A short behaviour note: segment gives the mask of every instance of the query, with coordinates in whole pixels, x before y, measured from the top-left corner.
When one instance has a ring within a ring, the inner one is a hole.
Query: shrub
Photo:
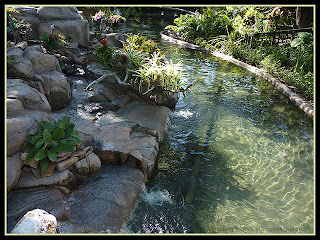
[[[260,66],[269,72],[271,72],[271,73],[279,69],[280,69],[281,65],[280,60],[276,59],[273,54],[271,54],[267,56],[260,62]]]
[[[22,40],[20,39],[24,39],[24,35],[25,35],[27,31],[31,29],[31,24],[27,23],[24,19],[20,20],[13,17],[12,16],[11,14],[19,14],[19,11],[16,10],[11,8],[7,8],[7,33],[8,39],[12,40],[16,42],[18,42]]]
[[[148,55],[145,53],[140,51],[136,51],[131,48],[127,47],[128,48],[124,48],[119,52],[121,53],[120,58],[122,55],[126,56],[126,59],[124,60],[129,69],[135,69],[141,67],[145,62]]]
[[[309,71],[313,71],[313,36],[311,33],[305,32],[299,32],[298,37],[294,39],[291,43],[291,47],[298,49],[293,53],[295,53],[296,63],[294,71],[297,72],[303,71],[307,72]]]
[[[289,72],[288,70],[287,74],[284,74],[283,77],[287,83],[292,85],[297,88],[298,91],[306,98],[310,100],[313,99],[313,87],[314,77],[313,73],[309,72],[307,74],[303,74],[298,72]]]
[[[145,36],[141,36],[138,34],[129,34],[125,35],[128,37],[126,40],[124,48],[125,49],[127,50],[130,49],[137,51],[138,51],[149,54],[150,55],[154,52],[160,52],[160,49],[156,47],[158,43],[156,43],[151,39],[150,39]]]
[[[108,46],[106,37],[102,41],[103,46],[99,46],[95,47],[94,55],[98,57],[98,61],[103,64],[107,66],[110,66],[116,61],[114,60],[120,57],[117,54],[117,53],[114,48]]]

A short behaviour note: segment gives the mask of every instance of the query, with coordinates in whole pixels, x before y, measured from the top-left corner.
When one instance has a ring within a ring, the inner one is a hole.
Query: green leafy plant
[[[120,54],[120,58],[122,55],[126,56],[126,64],[129,69],[136,69],[142,66],[145,62],[148,55],[145,53],[140,51],[136,51],[131,48],[127,47],[120,50],[121,56]]]
[[[106,38],[102,40],[102,46],[99,46],[95,47],[94,55],[98,57],[98,61],[103,64],[107,66],[111,66],[115,61],[117,59],[119,59],[120,55],[119,57],[116,50],[115,52],[115,49],[109,46],[107,42],[107,40]]]
[[[38,132],[34,135],[29,135],[26,141],[22,147],[22,150],[25,151],[29,150],[25,160],[25,164],[29,162],[32,157],[34,160],[38,161],[41,169],[41,175],[43,176],[47,169],[49,161],[54,162],[57,160],[57,153],[62,152],[72,152],[76,150],[76,146],[80,144],[81,141],[78,136],[78,132],[74,128],[74,123],[70,123],[70,117],[66,116],[56,121],[51,121],[50,123],[41,119],[39,128]]]
[[[313,58],[313,36],[311,33],[305,32],[299,32],[298,37],[294,39],[291,43],[291,47],[295,48],[297,49],[296,56],[296,63],[295,67],[294,72],[298,72],[303,71],[304,66],[307,62],[308,63],[312,62]],[[306,72],[311,70],[312,71],[313,66],[311,66]]]
[[[51,51],[58,48],[59,46],[58,39],[56,35],[54,34],[50,34],[46,32],[40,39],[42,41],[42,45],[48,50]]]

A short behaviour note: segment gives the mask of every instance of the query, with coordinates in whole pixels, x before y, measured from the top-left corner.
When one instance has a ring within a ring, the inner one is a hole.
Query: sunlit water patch
[[[152,178],[147,183],[146,190],[139,199],[126,226],[127,232],[152,233],[265,233],[269,234],[280,233],[290,234],[314,232],[314,181],[313,122],[299,109],[265,80],[234,65],[203,53],[182,48],[162,41],[159,45],[168,58],[176,62],[182,61],[184,69],[189,76],[190,81],[195,83],[185,97],[181,97],[176,107],[171,114],[165,137],[161,145],[157,165],[154,170]]]

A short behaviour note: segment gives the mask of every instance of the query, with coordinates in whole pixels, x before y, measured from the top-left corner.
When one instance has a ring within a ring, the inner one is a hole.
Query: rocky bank
[[[10,233],[21,218],[28,212],[35,209],[41,209],[54,216],[57,220],[56,233],[116,233],[120,231],[137,199],[141,188],[151,174],[156,161],[160,143],[164,136],[167,118],[170,111],[168,107],[155,105],[141,99],[129,89],[122,86],[112,77],[95,85],[89,90],[84,90],[90,82],[108,72],[104,67],[86,58],[92,51],[87,20],[74,7],[43,7],[37,8],[17,7],[19,17],[24,18],[32,24],[33,33],[37,36],[49,29],[53,22],[61,32],[67,31],[73,36],[77,44],[72,44],[55,53],[48,53],[42,46],[31,42],[7,43],[6,116],[7,131],[6,160],[7,204],[7,232]],[[30,164],[26,165],[23,161],[25,154],[20,150],[28,134],[34,134],[38,131],[40,119],[48,121],[60,119],[64,116],[70,116],[70,122],[73,122],[82,142],[80,147],[75,155],[61,156],[60,162],[52,166],[52,173],[45,177],[39,177],[36,173],[39,166]]]

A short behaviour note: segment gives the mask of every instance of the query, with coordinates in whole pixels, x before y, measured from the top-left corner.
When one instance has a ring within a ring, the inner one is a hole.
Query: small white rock
[[[22,234],[28,234],[47,233],[56,233],[56,231],[57,221],[55,216],[50,214],[45,211],[41,209],[34,209],[34,210],[27,212],[23,217],[15,226],[11,232],[11,233]]]
[[[18,47],[23,50],[28,46],[28,43],[25,41],[21,42],[20,42],[15,45],[15,47]]]

